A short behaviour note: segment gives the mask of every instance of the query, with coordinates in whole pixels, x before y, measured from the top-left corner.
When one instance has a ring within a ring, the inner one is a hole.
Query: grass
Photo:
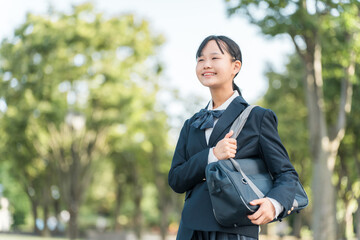
[[[65,240],[69,238],[51,237],[45,237],[29,235],[21,234],[4,234],[0,233],[0,240]],[[80,238],[79,240],[81,240]]]

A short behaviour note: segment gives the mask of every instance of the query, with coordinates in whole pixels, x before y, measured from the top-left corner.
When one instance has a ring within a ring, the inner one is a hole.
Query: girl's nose
[[[212,68],[211,67],[210,61],[205,61],[204,64],[204,69]]]

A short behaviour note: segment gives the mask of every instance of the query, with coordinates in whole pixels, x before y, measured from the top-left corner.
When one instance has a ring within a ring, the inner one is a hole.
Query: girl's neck
[[[215,90],[211,90],[210,89],[213,103],[213,109],[215,109],[222,105],[225,102],[233,95],[234,91],[234,90],[231,89],[223,91],[225,90],[222,89],[217,91]]]

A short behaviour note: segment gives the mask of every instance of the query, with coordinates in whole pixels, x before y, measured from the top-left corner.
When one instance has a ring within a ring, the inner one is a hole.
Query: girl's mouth
[[[216,73],[204,73],[203,76],[212,76],[216,75]]]

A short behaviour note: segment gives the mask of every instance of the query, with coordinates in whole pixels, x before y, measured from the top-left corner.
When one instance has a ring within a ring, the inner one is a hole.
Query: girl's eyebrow
[[[221,55],[223,54],[216,52],[212,52],[214,53],[210,53],[209,55]],[[203,57],[205,55],[202,54],[198,57]]]

